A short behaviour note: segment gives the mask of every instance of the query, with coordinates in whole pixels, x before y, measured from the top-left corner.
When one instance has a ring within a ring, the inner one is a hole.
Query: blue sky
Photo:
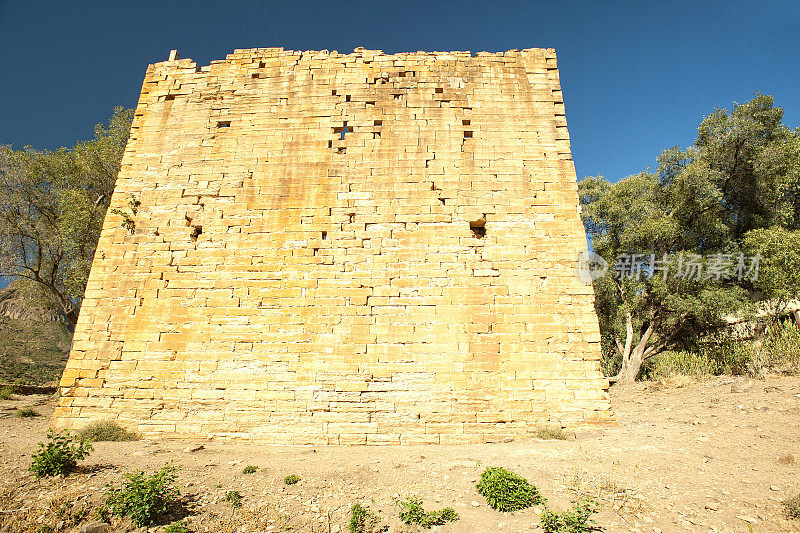
[[[205,65],[237,48],[281,46],[295,50],[324,49],[348,52],[359,46],[393,52],[428,50],[504,51],[512,48],[551,47],[557,51],[573,152],[579,177],[601,173],[613,180],[654,165],[654,159],[662,148],[692,143],[700,119],[718,107],[746,101],[757,91],[772,94],[785,112],[784,122],[793,126],[800,124],[800,1],[643,1],[415,2],[294,1],[290,2],[190,1],[73,1],[0,0],[0,144],[54,149],[90,137],[94,123],[105,121],[115,105],[134,107],[147,64],[167,59],[170,48]]]

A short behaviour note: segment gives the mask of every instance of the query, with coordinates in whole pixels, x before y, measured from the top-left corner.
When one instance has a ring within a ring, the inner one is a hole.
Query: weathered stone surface
[[[480,442],[524,435],[539,424],[580,424],[611,419],[608,384],[599,370],[599,335],[592,290],[575,276],[577,253],[586,249],[554,50],[540,49],[471,55],[465,52],[394,54],[358,49],[352,54],[241,49],[203,69],[187,58],[149,66],[111,206],[130,218],[108,211],[52,423],[58,428],[79,427],[94,419],[109,418],[148,437],[242,438],[279,443],[340,444],[396,444]]]

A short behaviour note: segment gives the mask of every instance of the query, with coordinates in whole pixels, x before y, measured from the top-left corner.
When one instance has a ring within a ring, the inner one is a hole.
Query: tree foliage
[[[71,149],[62,148],[56,151],[45,151],[27,147],[15,150],[8,146],[0,146],[0,273],[18,281],[30,294],[62,310],[71,324],[75,324],[105,214],[111,197],[130,129],[133,110],[116,107],[107,127],[97,124],[92,140],[81,142]]]
[[[782,124],[782,110],[774,106],[771,96],[757,94],[750,102],[735,105],[732,110],[717,109],[700,123],[695,144],[687,149],[671,148],[660,153],[657,170],[642,172],[613,183],[601,177],[588,177],[579,184],[584,224],[594,249],[611,267],[594,282],[596,305],[606,352],[615,359],[613,380],[631,381],[636,378],[644,361],[669,348],[688,348],[704,334],[725,325],[730,315],[747,313],[759,299],[780,297],[785,301],[798,297],[797,250],[783,246],[800,226],[800,132]],[[761,259],[751,260],[755,255],[766,258],[763,278],[753,270]],[[619,259],[640,259],[640,269]],[[688,271],[688,266],[701,261],[701,271]]]

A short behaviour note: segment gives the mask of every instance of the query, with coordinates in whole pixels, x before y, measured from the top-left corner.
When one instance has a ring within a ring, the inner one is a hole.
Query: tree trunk
[[[617,375],[608,379],[612,382],[619,383],[631,383],[635,381],[639,374],[644,361],[656,353],[652,348],[648,349],[648,344],[655,328],[655,320],[651,321],[637,344],[633,347],[633,336],[632,317],[630,311],[626,309],[626,340],[624,346],[617,339],[617,348],[621,348],[622,364],[620,371]]]

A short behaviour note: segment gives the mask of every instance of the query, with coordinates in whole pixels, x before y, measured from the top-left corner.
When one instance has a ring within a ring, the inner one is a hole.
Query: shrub
[[[687,375],[697,377],[703,377],[713,375],[718,373],[718,365],[715,361],[704,355],[698,353],[686,351],[665,351],[655,356],[648,373],[649,378],[655,380],[666,378],[676,375]]]
[[[258,467],[253,465],[248,465],[243,469],[242,473],[245,474],[251,474],[255,473],[258,469]]]
[[[478,493],[485,497],[490,507],[501,512],[508,512],[522,509],[544,502],[537,488],[525,479],[509,471],[499,467],[488,467],[483,472],[477,486]]]
[[[233,491],[228,491],[222,500],[222,501],[227,502],[231,504],[233,508],[238,508],[242,507],[242,496],[240,492],[235,490]]]
[[[381,519],[367,507],[361,506],[358,502],[351,507],[351,515],[349,523],[349,533],[376,533],[388,530],[388,526],[378,527]]]
[[[47,433],[48,443],[39,442],[39,449],[32,456],[33,461],[29,469],[38,477],[53,476],[58,474],[65,475],[77,465],[77,461],[84,459],[93,449],[91,444],[83,442],[67,432],[58,434],[51,430]]]
[[[555,512],[545,508],[541,516],[540,521],[545,533],[582,533],[596,531],[593,520],[590,519],[591,515],[595,513],[597,509],[597,505],[595,501],[590,499],[583,499],[574,503],[572,508],[559,512]]]
[[[107,497],[106,504],[111,513],[120,516],[129,516],[132,522],[138,527],[147,527],[165,519],[173,508],[179,504],[179,489],[174,485],[177,470],[174,466],[168,465],[148,476],[142,471],[126,474],[122,487],[111,488]]]
[[[534,433],[534,437],[541,439],[548,440],[567,440],[567,434],[559,427],[554,426],[552,427],[546,427],[538,428]]]
[[[0,400],[6,400],[11,399],[13,395],[17,393],[16,387],[12,386],[5,386],[0,389]],[[47,526],[41,526],[44,527],[49,527]]]
[[[419,525],[424,528],[430,528],[434,526],[441,525],[451,521],[457,521],[459,517],[455,510],[449,507],[436,511],[431,511],[427,512],[423,509],[421,499],[414,497],[410,497],[405,500],[397,502],[401,509],[399,516],[402,521],[408,525]]]
[[[164,530],[164,533],[189,533],[189,530],[185,522],[181,521],[171,522]]]
[[[107,419],[106,421],[97,421],[81,429],[78,434],[81,440],[89,442],[113,442],[139,440],[138,434],[130,432],[122,428],[116,423]]]
[[[301,477],[295,474],[285,476],[284,481],[286,485],[293,485],[297,483],[301,480]]]
[[[14,412],[14,416],[18,418],[29,418],[38,416],[38,414],[32,407],[28,406],[20,409],[18,409]]]
[[[762,349],[764,362],[771,366],[788,366],[791,370],[796,371],[800,370],[800,329],[791,323],[776,323],[771,325],[767,328],[766,335]]]
[[[786,516],[790,519],[795,519],[800,518],[800,493],[794,497],[786,500],[783,503]]]

